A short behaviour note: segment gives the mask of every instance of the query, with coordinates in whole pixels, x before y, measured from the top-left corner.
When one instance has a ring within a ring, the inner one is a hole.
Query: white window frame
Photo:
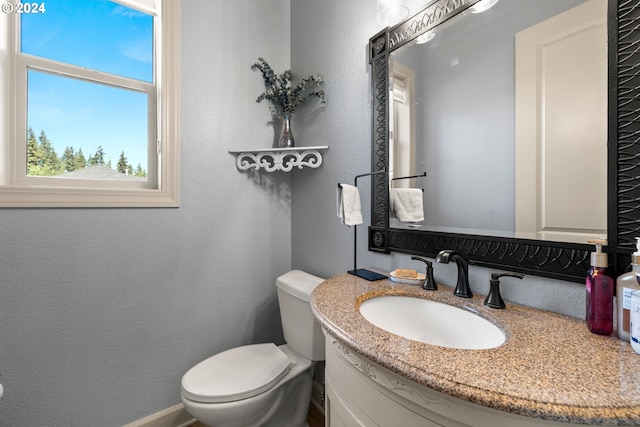
[[[6,28],[7,32],[0,32],[0,207],[179,207],[179,48],[180,0],[157,0],[160,7],[156,7],[156,0],[115,0],[119,3],[139,10],[154,16],[155,76],[152,84],[100,73],[99,80],[95,78],[97,72],[19,53],[19,16],[14,13],[0,13],[0,28]],[[150,109],[149,134],[157,137],[156,148],[149,143],[149,150],[157,150],[157,164],[149,165],[147,182],[68,179],[26,176],[26,75],[28,69],[78,78],[93,82],[101,81],[148,94]]]

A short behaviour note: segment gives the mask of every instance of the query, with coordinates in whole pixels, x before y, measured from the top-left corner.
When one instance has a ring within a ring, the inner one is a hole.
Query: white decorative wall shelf
[[[243,171],[251,169],[257,170],[262,169],[268,172],[280,171],[289,172],[295,167],[301,169],[304,167],[318,168],[322,163],[322,156],[321,151],[327,149],[329,146],[314,146],[312,147],[275,148],[267,149],[253,149],[233,151],[229,151],[229,153],[236,155],[236,167]]]

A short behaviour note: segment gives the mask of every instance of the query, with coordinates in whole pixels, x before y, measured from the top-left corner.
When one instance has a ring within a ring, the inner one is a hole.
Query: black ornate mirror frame
[[[605,249],[609,254],[610,264],[616,274],[620,274],[629,263],[629,256],[635,249],[635,236],[640,237],[640,0],[608,0],[609,103],[608,132],[608,245]],[[372,195],[371,224],[369,228],[369,251],[388,253],[392,251],[433,257],[442,249],[452,249],[466,255],[472,264],[576,282],[584,282],[592,248],[588,245],[546,241],[389,228],[388,174],[377,174],[372,177]],[[389,56],[391,52],[432,28],[446,21],[480,0],[437,0],[404,22],[382,31],[370,39],[369,50],[372,75],[372,171],[381,170],[388,165],[388,88]]]

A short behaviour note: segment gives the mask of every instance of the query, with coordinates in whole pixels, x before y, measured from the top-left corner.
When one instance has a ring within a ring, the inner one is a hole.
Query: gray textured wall
[[[263,88],[260,75],[248,68],[261,55],[280,70],[290,66],[289,0],[238,0],[230,1],[182,0],[181,207],[177,209],[0,209],[0,379],[6,390],[0,401],[0,427],[119,426],[180,403],[180,378],[191,366],[212,354],[245,343],[282,340],[275,289],[275,278],[290,269],[290,176],[281,173],[257,180],[237,170],[229,149],[270,147],[273,138],[268,107],[254,102]]]

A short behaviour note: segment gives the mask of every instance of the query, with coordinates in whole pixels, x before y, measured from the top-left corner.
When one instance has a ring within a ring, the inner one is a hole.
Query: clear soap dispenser
[[[629,340],[630,336],[631,296],[632,292],[640,290],[640,285],[637,279],[637,273],[640,273],[640,238],[636,237],[636,251],[631,256],[631,271],[625,273],[619,276],[616,281],[617,319],[617,333],[619,338]]]
[[[594,239],[587,242],[596,245],[596,251],[591,253],[591,266],[588,272],[586,280],[586,322],[588,327],[591,332],[602,335],[610,335],[613,330],[613,310],[614,280],[608,270],[608,257],[606,253],[602,252],[602,247],[607,244],[607,241],[602,239]]]

